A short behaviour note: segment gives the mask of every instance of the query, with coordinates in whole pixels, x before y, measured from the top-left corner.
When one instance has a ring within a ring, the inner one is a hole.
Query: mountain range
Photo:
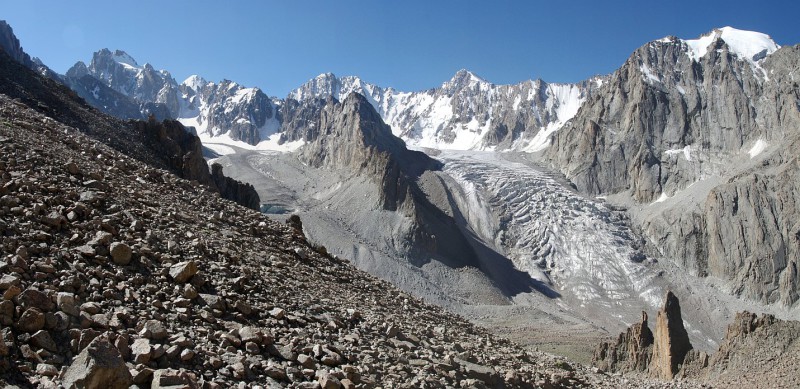
[[[497,86],[464,69],[437,88],[416,92],[403,92],[371,84],[352,76],[338,78],[330,73],[319,75],[281,99],[227,80],[215,84],[193,75],[179,85],[167,71],[140,64],[124,51],[99,50],[88,65],[78,61],[65,76],[81,95],[91,94],[89,101],[114,101],[96,106],[113,114],[124,107],[130,117],[150,115],[173,118],[193,127],[203,139],[227,139],[266,149],[291,150],[314,140],[305,124],[314,119],[328,96],[343,101],[352,92],[363,95],[397,136],[413,147],[448,150],[516,150],[542,153],[541,162],[563,172],[582,194],[612,196],[616,202],[636,205],[637,228],[661,254],[674,259],[698,276],[713,275],[729,281],[733,292],[769,303],[779,301],[792,306],[797,300],[797,270],[793,232],[780,221],[786,212],[771,212],[771,218],[761,214],[763,210],[785,208],[780,199],[793,196],[794,188],[750,188],[758,163],[786,166],[790,156],[776,157],[776,139],[791,139],[798,125],[795,76],[796,48],[782,48],[764,34],[724,27],[690,40],[666,37],[641,46],[615,73],[574,84],[552,84],[539,80]],[[752,217],[721,213],[718,203],[739,203],[737,192],[751,192],[744,200]],[[689,207],[679,206],[683,192],[693,199]],[[745,270],[752,266],[771,269],[765,274]],[[772,243],[763,246],[758,236],[769,236]],[[780,192],[776,200],[764,192]]]
[[[150,119],[130,128],[146,133],[155,130],[182,144],[178,129],[186,132],[186,140],[202,139],[204,156],[234,178],[251,183],[258,197],[232,190],[277,218],[286,211],[302,215],[305,235],[323,252],[339,256],[411,293],[530,344],[554,337],[570,352],[585,352],[576,335],[593,341],[637,321],[641,311],[656,311],[667,289],[683,296],[683,320],[694,347],[710,350],[720,342],[725,323],[744,308],[795,320],[798,316],[800,230],[796,224],[799,208],[800,89],[795,79],[800,62],[800,46],[780,47],[765,34],[723,27],[695,39],[665,37],[638,47],[616,72],[574,84],[552,84],[539,80],[497,86],[464,69],[437,88],[410,93],[373,85],[356,78],[321,74],[281,99],[228,80],[214,83],[195,75],[178,84],[168,71],[140,64],[124,51],[99,50],[88,65],[80,61],[62,76],[24,54],[12,33],[2,34],[4,48],[16,60],[40,74],[63,83],[100,111],[124,119]],[[191,148],[193,170],[201,148],[197,141]],[[177,166],[185,150],[169,161]]]

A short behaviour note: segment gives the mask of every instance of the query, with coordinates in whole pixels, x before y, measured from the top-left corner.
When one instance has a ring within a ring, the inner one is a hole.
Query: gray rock
[[[186,283],[199,271],[194,260],[187,261],[181,262],[170,267],[169,272],[170,276],[178,283]]]
[[[42,348],[52,352],[58,352],[58,347],[51,337],[49,332],[43,330],[39,330],[31,336],[30,343],[38,348]]]
[[[103,338],[97,338],[88,345],[72,362],[65,372],[62,380],[66,388],[109,389],[127,389],[132,383],[132,376],[116,348]]]
[[[57,295],[56,303],[59,309],[69,315],[74,316],[79,316],[79,311],[76,305],[76,298],[73,293],[65,292],[58,292]]]
[[[150,361],[151,355],[153,349],[150,343],[149,339],[144,338],[140,338],[135,340],[131,346],[131,353],[133,358],[136,363],[140,363],[145,364]]]
[[[155,320],[147,320],[144,324],[140,334],[143,337],[155,340],[163,340],[168,337],[168,333],[167,329],[161,321]]]

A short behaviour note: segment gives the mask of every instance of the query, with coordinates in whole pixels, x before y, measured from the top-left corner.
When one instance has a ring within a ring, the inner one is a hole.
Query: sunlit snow
[[[740,30],[730,27],[723,27],[712,32],[697,39],[684,41],[690,49],[689,54],[693,60],[698,61],[707,54],[709,45],[714,42],[717,38],[721,38],[728,46],[731,52],[741,58],[751,62],[758,61],[764,57],[776,51],[780,46],[775,43],[768,35],[762,33],[750,31]]]
[[[764,140],[760,139],[759,138],[748,152],[748,155],[749,153],[751,159],[758,155],[765,150],[768,145]]]
[[[673,149],[664,151],[668,156],[678,155],[682,154],[685,158],[687,161],[691,161],[691,147],[688,145],[683,148],[679,149]]]

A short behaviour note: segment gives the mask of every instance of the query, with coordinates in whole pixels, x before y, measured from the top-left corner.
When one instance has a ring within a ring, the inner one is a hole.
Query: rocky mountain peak
[[[190,88],[196,92],[201,91],[205,86],[209,84],[209,82],[203,78],[197,75],[191,75],[185,80],[180,84]]]
[[[136,60],[123,50],[116,49],[111,56],[114,61],[121,64],[125,64],[134,67],[140,67]]]
[[[355,92],[361,94],[367,94],[368,92],[364,90],[361,79],[355,76],[351,76],[337,77],[334,73],[328,72],[319,75],[298,88],[289,93],[288,98],[300,101],[305,100],[319,98],[323,99],[329,96],[332,96],[340,100],[346,99],[349,94]]]
[[[33,66],[29,55],[25,53],[11,27],[5,20],[0,20],[0,47],[8,53],[12,58],[28,67]]]
[[[448,81],[442,84],[442,89],[448,93],[453,93],[465,89],[470,89],[485,90],[494,84],[492,84],[470,71],[465,69],[461,69]]]

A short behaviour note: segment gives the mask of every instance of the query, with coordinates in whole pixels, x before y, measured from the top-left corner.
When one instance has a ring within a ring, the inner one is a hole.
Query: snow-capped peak
[[[755,62],[759,61],[780,48],[768,35],[758,32],[749,31],[736,29],[730,26],[717,29],[697,39],[691,40],[682,40],[686,43],[690,50],[688,54],[693,60],[697,61],[707,54],[709,46],[718,39],[723,40],[728,46],[731,52],[741,58],[751,62]]]
[[[112,53],[112,58],[115,62],[137,68],[141,67],[130,55],[125,52],[121,50],[115,50],[113,54]]]
[[[489,82],[470,71],[465,69],[460,69],[451,79],[451,80],[445,83],[456,84],[470,84],[477,83],[490,84]]]
[[[206,80],[201,77],[197,75],[192,75],[182,82],[182,85],[185,85],[193,90],[198,91],[208,84]]]

